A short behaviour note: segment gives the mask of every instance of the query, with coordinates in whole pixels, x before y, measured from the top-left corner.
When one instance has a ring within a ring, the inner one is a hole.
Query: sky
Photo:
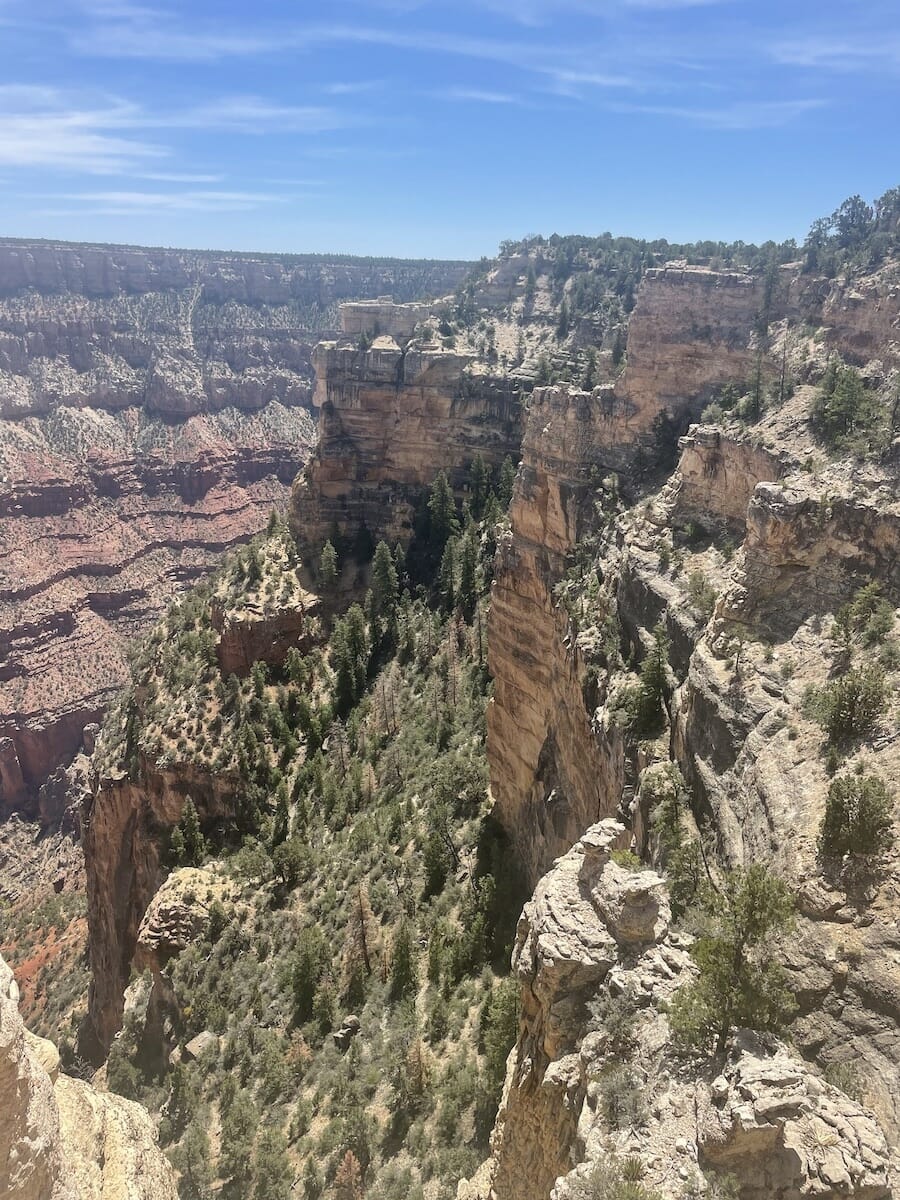
[[[612,233],[672,240],[803,238],[810,223],[856,192],[870,200],[900,182],[900,5],[897,0],[388,0],[341,0],[340,4],[278,0],[0,0],[0,235],[208,248],[466,258],[495,254],[499,241],[535,233]]]

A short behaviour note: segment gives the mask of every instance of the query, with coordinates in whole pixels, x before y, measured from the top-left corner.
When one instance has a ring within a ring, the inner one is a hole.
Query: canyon
[[[468,510],[476,457],[496,475],[507,456],[519,463],[508,516],[497,521],[485,642],[493,690],[485,712],[492,817],[531,894],[515,933],[512,968],[521,1007],[487,1161],[458,1191],[459,1200],[581,1200],[626,1166],[660,1197],[723,1196],[730,1175],[742,1200],[889,1200],[900,1188],[900,978],[896,972],[900,858],[893,847],[861,881],[824,864],[817,839],[834,772],[875,773],[892,789],[900,780],[896,726],[900,660],[890,634],[900,602],[894,425],[877,454],[826,449],[814,415],[831,358],[851,365],[888,413],[900,365],[900,269],[896,261],[829,280],[788,262],[765,273],[678,263],[646,269],[628,323],[624,371],[604,362],[599,382],[580,383],[583,326],[569,336],[570,377],[547,381],[550,338],[537,339],[510,369],[529,259],[518,254],[478,282],[476,333],[456,327],[449,305],[420,304],[414,288],[362,287],[306,349],[315,377],[239,420],[282,421],[285,451],[254,511],[257,528],[292,480],[288,529],[270,530],[254,561],[232,555],[183,627],[166,618],[91,757],[90,794],[82,807],[92,982],[79,1050],[99,1064],[130,1019],[162,1065],[182,1053],[190,996],[178,992],[180,955],[198,972],[214,894],[229,897],[241,919],[287,903],[287,874],[265,884],[263,836],[242,893],[222,861],[170,871],[173,830],[182,831],[189,801],[208,836],[239,825],[254,764],[223,712],[258,707],[274,742],[285,733],[272,713],[298,678],[314,678],[328,622],[374,584],[363,547],[382,538],[404,550],[416,546],[429,487],[441,470]],[[782,1037],[739,1030],[719,1059],[689,1063],[672,1052],[671,1000],[696,974],[693,932],[676,919],[660,825],[664,803],[679,809],[681,828],[722,871],[764,862],[791,888],[797,924],[778,950],[797,1006]],[[223,485],[206,458],[179,473],[169,441],[155,476],[133,463],[95,491],[131,530],[165,520],[139,506],[168,492],[174,532]],[[852,662],[884,684],[884,710],[871,731],[830,757],[814,702]],[[329,707],[316,771],[343,760],[348,738],[388,739],[398,666],[379,664],[371,703],[349,733]],[[222,417],[206,382],[198,411],[181,369],[153,392],[182,436],[203,439]],[[121,607],[85,594],[101,640],[141,625],[151,612],[133,578]],[[285,774],[265,781],[291,820],[311,820],[300,781],[296,740],[276,743]],[[634,714],[643,663],[665,646],[660,726],[638,734]],[[3,788],[23,796],[39,775],[25,735],[8,732],[0,748]],[[81,505],[97,503],[72,482],[38,497],[62,544]],[[884,603],[882,644],[835,631],[862,592]],[[482,656],[481,623],[467,633],[458,608],[449,619],[442,670],[449,687],[463,646]],[[613,1119],[604,1086],[617,1070],[642,1097],[640,1120]],[[73,710],[69,755],[125,670],[119,657],[104,689]],[[414,914],[408,877],[417,847],[400,839],[390,861],[397,901]],[[232,490],[250,491],[257,444],[221,466]],[[629,1010],[633,1043],[624,1054],[593,1005]],[[179,584],[199,575],[212,544],[178,542]],[[165,648],[192,638],[205,678],[180,677]],[[371,853],[374,826],[344,810],[354,858]],[[19,655],[42,638],[78,638],[35,617],[18,636]],[[269,993],[252,997],[253,1018],[267,1034],[285,1022]],[[447,828],[458,881],[478,891],[476,854],[459,853]],[[341,547],[338,584],[322,580],[318,555],[330,537]],[[324,907],[335,906],[332,876],[351,869],[338,858],[319,882]],[[438,706],[436,689],[414,694],[416,720]],[[205,1030],[204,1045],[235,1056],[235,1042]],[[222,549],[252,533],[237,515]],[[394,823],[417,825],[418,793]],[[223,680],[232,671],[247,683],[237,702]],[[420,934],[432,986],[431,925]],[[318,440],[312,445],[307,406],[318,408]],[[489,327],[508,364],[485,351]],[[549,309],[552,287],[542,277],[538,302]],[[370,773],[370,800],[388,782]],[[60,550],[43,563],[48,580]]]
[[[82,748],[83,727],[98,720],[127,675],[127,644],[154,621],[171,597],[207,573],[222,552],[263,528],[270,511],[282,507],[313,442],[311,350],[320,336],[336,325],[338,302],[393,293],[400,301],[445,294],[462,282],[469,264],[297,256],[256,256],[2,240],[0,244],[0,812],[23,811],[51,823],[61,815],[39,790],[53,772]]]

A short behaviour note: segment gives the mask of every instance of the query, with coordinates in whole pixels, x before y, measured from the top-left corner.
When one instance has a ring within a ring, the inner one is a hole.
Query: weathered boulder
[[[176,1200],[177,1190],[173,1169],[159,1149],[152,1119],[142,1107],[117,1095],[97,1092],[86,1082],[58,1074],[59,1057],[53,1044],[26,1033],[16,1007],[18,991],[6,962],[0,961],[0,1195],[11,1200]]]

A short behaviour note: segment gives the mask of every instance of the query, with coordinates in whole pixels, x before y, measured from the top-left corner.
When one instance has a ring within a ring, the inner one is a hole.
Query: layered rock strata
[[[0,243],[0,812],[31,808],[41,782],[80,746],[82,728],[96,719],[125,677],[125,645],[154,619],[173,592],[208,571],[217,555],[260,529],[272,507],[281,507],[311,444],[312,345],[336,322],[337,302],[350,297],[378,297],[389,291],[402,301],[443,294],[461,282],[468,264],[213,254],[7,241]]]
[[[317,447],[306,470],[296,483],[291,501],[294,532],[309,546],[320,546],[335,528],[349,540],[365,528],[376,538],[405,542],[411,537],[414,507],[439,471],[446,471],[453,487],[462,488],[475,455],[480,453],[488,465],[497,468],[507,454],[517,458],[521,437],[522,408],[519,387],[508,377],[491,374],[470,354],[447,349],[429,335],[418,339],[412,336],[421,315],[418,306],[348,305],[341,307],[345,337],[317,345],[313,358],[317,379],[314,401],[320,411]]]
[[[163,833],[177,824],[189,795],[204,825],[208,827],[233,815],[241,780],[226,773],[215,774],[187,763],[178,763],[167,769],[143,759],[134,774],[137,782],[123,774],[99,780],[83,814],[83,838],[87,868],[87,890],[90,931],[89,943],[91,975],[87,1017],[79,1036],[80,1052],[96,1062],[102,1061],[116,1032],[121,1026],[125,993],[138,947],[138,938],[147,909],[165,876]]]

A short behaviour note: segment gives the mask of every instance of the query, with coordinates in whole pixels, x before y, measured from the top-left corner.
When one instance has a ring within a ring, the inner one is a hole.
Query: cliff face
[[[688,936],[672,932],[664,881],[652,871],[635,871],[617,864],[609,853],[624,829],[610,821],[592,827],[539,883],[519,922],[513,963],[523,994],[520,1035],[510,1059],[504,1098],[494,1135],[494,1157],[489,1178],[459,1189],[464,1200],[489,1194],[492,1200],[524,1200],[536,1196],[567,1200],[609,1183],[627,1160],[652,1192],[670,1200],[693,1194],[718,1194],[719,1172],[731,1174],[743,1200],[798,1200],[802,1197],[886,1199],[895,1194],[898,1164],[874,1115],[820,1077],[783,1046],[744,1033],[717,1075],[686,1062],[673,1071],[667,1013],[673,994],[693,973]],[[590,1012],[592,1002],[626,1011],[630,1031],[626,1043],[611,1040],[603,1019]],[[609,1101],[630,1086],[637,1090],[630,1103],[642,1113],[640,1121],[626,1120]]]
[[[549,872],[523,917],[515,960],[523,983],[523,1022],[495,1135],[492,1198],[506,1200],[538,1194],[565,1200],[594,1170],[607,1171],[611,1144],[622,1155],[651,1151],[646,1178],[666,1196],[680,1194],[691,1171],[726,1170],[737,1174],[743,1196],[894,1195],[899,1056],[896,954],[897,853],[888,854],[863,888],[823,866],[816,841],[830,784],[822,729],[804,697],[842,673],[842,652],[871,674],[886,673],[885,711],[871,734],[841,751],[838,770],[874,773],[896,794],[900,765],[894,735],[895,643],[881,656],[860,636],[843,652],[833,632],[833,616],[865,585],[875,581],[887,602],[889,626],[900,598],[896,567],[896,484],[892,463],[826,462],[807,425],[812,389],[804,389],[747,433],[695,425],[681,441],[679,467],[655,498],[611,511],[601,473],[634,461],[635,441],[622,399],[643,403],[633,420],[643,429],[659,410],[693,412],[696,397],[731,379],[746,380],[754,358],[756,291],[741,286],[719,298],[734,337],[714,338],[707,357],[702,310],[719,294],[709,280],[678,276],[677,295],[690,302],[665,313],[674,284],[667,272],[648,274],[629,331],[628,368],[604,407],[594,396],[558,389],[535,393],[512,508],[512,534],[499,562],[488,635],[495,691],[488,719],[492,788],[503,820],[535,881],[567,847],[572,828],[554,829],[548,817],[560,809],[576,829],[615,811],[627,817],[637,849],[653,854],[650,774],[656,762],[678,766],[695,810],[729,863],[765,862],[790,882],[798,898],[797,932],[783,951],[800,1008],[790,1036],[806,1061],[859,1074],[866,1103],[880,1122],[880,1167],[859,1157],[870,1135],[842,1144],[837,1129],[860,1131],[862,1112],[835,1123],[833,1114],[848,1101],[777,1052],[761,1066],[739,1045],[721,1079],[683,1095],[646,1065],[669,1038],[658,1019],[637,1082],[654,1100],[640,1135],[613,1134],[604,1124],[596,1079],[604,1057],[600,1037],[579,1014],[579,987],[593,993],[609,966],[589,912],[573,920],[569,949],[559,924],[596,892],[587,838]],[[773,308],[789,346],[798,322],[824,325],[818,340],[882,380],[896,359],[900,308],[894,270],[852,286],[782,277]],[[613,614],[619,644],[642,655],[660,618],[670,639],[671,693],[664,736],[636,743],[621,734],[609,661],[595,652],[596,632]],[[828,1161],[802,1154],[808,1121],[830,1126]],[[566,605],[557,585],[574,574],[581,606]],[[748,304],[749,347],[740,345],[740,295]],[[522,645],[516,630],[540,629],[539,648]],[[780,1113],[770,1124],[762,1079]],[[680,1180],[665,1176],[672,1162],[681,1164]],[[555,1020],[566,1034],[547,1039]],[[610,990],[621,999],[622,978]]]
[[[138,784],[125,777],[100,779],[83,813],[83,838],[87,871],[87,893],[90,930],[89,946],[91,973],[87,1020],[81,1032],[79,1044],[82,1054],[101,1062],[121,1024],[125,992],[138,943],[138,936],[147,907],[165,875],[162,859],[166,833],[179,821],[188,796],[192,798],[202,822],[210,823],[232,815],[241,782],[225,773],[213,773],[181,762],[166,770],[142,760],[136,773]]]
[[[419,305],[342,305],[341,314],[345,335],[342,339],[318,344],[313,357],[317,378],[314,401],[320,411],[318,441],[306,472],[297,480],[292,497],[292,523],[297,537],[312,547],[321,545],[335,526],[350,539],[364,526],[377,538],[406,542],[411,534],[413,507],[439,471],[445,470],[453,486],[462,486],[473,458],[479,452],[489,466],[498,466],[506,455],[518,456],[522,416],[518,387],[506,377],[490,375],[471,355],[444,348],[435,339],[412,339],[414,327],[426,314]]]
[[[4,1105],[0,1115],[0,1193],[11,1200],[103,1200],[114,1196],[123,1200],[174,1200],[178,1193],[173,1170],[159,1149],[151,1118],[140,1106],[118,1096],[99,1093],[82,1081],[59,1074],[59,1057],[52,1043],[31,1036],[24,1028],[18,1013],[16,984],[7,965],[0,958],[0,1085]]]
[[[3,241],[0,252],[0,812],[33,807],[36,790],[57,765],[80,748],[83,725],[96,720],[125,677],[125,645],[155,618],[175,590],[207,572],[218,555],[262,527],[272,506],[281,507],[311,444],[312,345],[336,320],[336,303],[347,296],[377,296],[390,290],[402,300],[446,292],[461,280],[467,264],[247,256]]]
[[[488,716],[492,790],[501,816],[535,880],[590,822],[613,812],[632,781],[614,733],[596,723],[595,711],[603,699],[588,676],[578,637],[553,593],[583,532],[596,528],[601,479],[612,470],[629,480],[642,456],[651,462],[660,449],[654,423],[661,412],[683,428],[726,383],[747,384],[755,371],[760,314],[766,302],[764,284],[758,277],[694,268],[665,268],[646,272],[629,325],[626,370],[616,383],[583,392],[566,385],[535,390],[528,414],[511,513],[512,535],[499,560],[490,618],[489,655],[496,688]],[[792,538],[805,538],[810,559],[823,557],[810,522],[789,522],[792,533],[777,533],[777,514],[766,515],[766,496],[783,495],[778,489],[753,493],[758,483],[782,478],[789,457],[777,449],[697,428],[681,444],[681,462],[666,491],[661,525],[703,521],[729,528],[740,541],[749,522],[746,569],[760,579],[759,605],[773,604],[772,586],[788,603],[796,580],[809,596],[827,582],[828,566],[812,572],[797,560]],[[789,323],[827,321],[826,340],[848,357],[880,338],[885,363],[896,356],[897,284],[890,270],[858,288],[806,279],[783,267],[769,298],[769,319]],[[622,534],[611,539],[598,573],[614,580],[598,620],[616,610],[630,638],[668,609],[671,631],[685,652],[691,635],[677,632],[683,621],[671,606],[675,596],[660,572],[648,589],[633,569],[634,553],[621,556]],[[841,561],[851,558],[857,532],[849,526]],[[870,550],[887,536],[885,524],[869,537]],[[522,629],[540,631],[534,641],[521,639]],[[625,582],[616,600],[619,575]]]

